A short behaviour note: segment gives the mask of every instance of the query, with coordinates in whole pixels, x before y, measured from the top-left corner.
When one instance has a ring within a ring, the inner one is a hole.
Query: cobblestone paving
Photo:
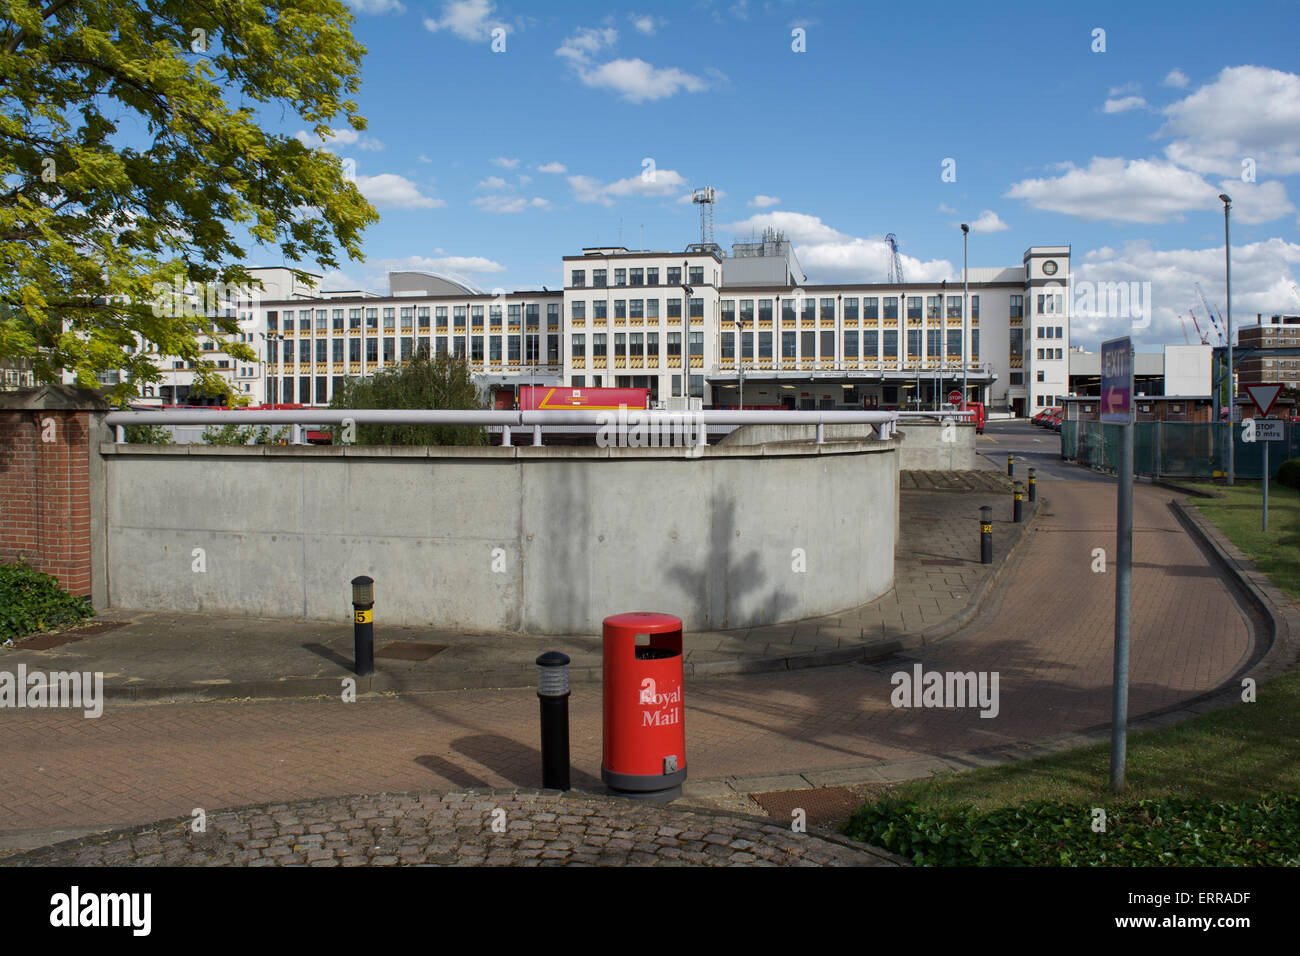
[[[353,866],[357,865],[522,866],[571,865],[652,866],[892,866],[901,863],[890,854],[837,838],[805,833],[744,817],[577,793],[472,791],[441,794],[372,795],[260,806],[210,814],[204,833],[193,833],[190,820],[172,821],[56,845],[5,861],[8,866],[140,866]]]

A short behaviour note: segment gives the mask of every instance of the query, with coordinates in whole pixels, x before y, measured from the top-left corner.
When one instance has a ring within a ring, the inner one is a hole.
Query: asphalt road
[[[1111,482],[1114,478],[1062,460],[1060,456],[1060,434],[1047,428],[1021,421],[991,421],[986,424],[984,435],[977,437],[977,453],[986,457],[1001,469],[1005,469],[1007,453],[1015,454],[1016,478],[1025,479],[1029,467],[1035,468],[1037,481],[1064,480],[1090,482]]]

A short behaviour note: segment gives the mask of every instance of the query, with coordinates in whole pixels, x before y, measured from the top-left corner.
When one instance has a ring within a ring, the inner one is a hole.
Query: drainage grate
[[[795,809],[801,809],[805,812],[807,824],[818,826],[829,826],[839,823],[852,813],[858,802],[850,790],[842,787],[822,787],[822,788],[788,791],[780,791],[750,794],[751,798],[772,818],[788,825],[792,820]]]
[[[398,641],[389,643],[375,652],[375,657],[412,661],[422,661],[427,660],[447,649],[447,645]]]
[[[132,622],[123,621],[121,622],[100,622],[70,631],[43,635],[17,642],[16,649],[44,650],[79,641],[88,637],[118,629]]]

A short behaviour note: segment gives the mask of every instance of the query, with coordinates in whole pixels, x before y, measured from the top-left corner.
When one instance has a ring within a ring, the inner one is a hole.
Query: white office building
[[[409,359],[420,349],[464,357],[485,388],[525,384],[646,387],[655,400],[670,402],[686,391],[705,406],[732,407],[743,406],[796,408],[931,407],[966,385],[968,398],[1023,415],[1053,405],[1068,393],[1070,341],[1070,246],[1032,246],[1017,267],[969,269],[969,299],[965,324],[961,275],[943,282],[815,284],[807,280],[787,239],[771,232],[757,242],[735,243],[731,256],[712,243],[693,244],[681,252],[591,248],[563,257],[564,288],[490,294],[440,276],[414,272],[390,273],[388,295],[287,287],[280,270],[249,270],[263,279],[269,292],[240,310],[241,333],[263,357],[256,367],[231,366],[235,390],[256,402],[325,405],[346,376],[370,375]]]

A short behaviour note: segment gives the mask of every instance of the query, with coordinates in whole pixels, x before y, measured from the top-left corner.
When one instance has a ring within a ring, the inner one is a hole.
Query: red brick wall
[[[88,597],[91,593],[89,459],[90,412],[86,411],[52,410],[0,410],[0,561],[9,562],[21,558],[40,571],[53,575],[67,592]]]

